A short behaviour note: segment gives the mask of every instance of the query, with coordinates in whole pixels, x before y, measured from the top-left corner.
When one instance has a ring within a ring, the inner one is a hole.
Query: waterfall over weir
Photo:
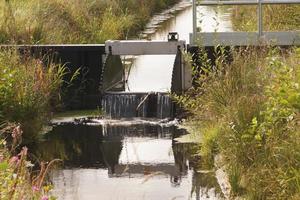
[[[102,101],[102,108],[107,117],[114,118],[132,118],[136,117],[149,118],[160,118],[160,119],[173,117],[174,104],[171,99],[167,93],[139,93],[117,92],[110,92],[112,93],[107,93],[103,96]]]

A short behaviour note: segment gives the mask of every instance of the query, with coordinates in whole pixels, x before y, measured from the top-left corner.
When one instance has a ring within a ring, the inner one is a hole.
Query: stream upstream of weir
[[[201,171],[201,158],[195,154],[199,146],[192,143],[178,143],[175,139],[188,133],[187,131],[176,126],[176,120],[170,121],[154,118],[150,119],[134,118],[117,120],[111,119],[93,119],[77,121],[62,118],[53,121],[53,126],[40,143],[34,147],[36,157],[42,160],[50,160],[56,158],[63,160],[62,166],[50,172],[50,180],[54,187],[53,195],[62,200],[92,200],[96,199],[107,200],[143,200],[190,199],[194,200],[205,199],[222,199],[223,195],[216,178],[214,172]],[[172,68],[174,59],[170,56],[157,56],[140,56],[136,59],[128,80],[130,91],[146,92],[151,91],[164,92],[170,90]],[[168,32],[175,31],[179,33],[180,38],[189,42],[189,34],[192,30],[192,9],[190,5],[183,10],[178,12],[168,20],[152,25],[157,27],[154,31],[148,28],[148,35],[153,39],[166,40]],[[202,23],[198,25],[205,31],[213,31],[217,28],[223,31],[230,30],[229,14],[222,11],[217,12],[215,8],[199,7],[198,9],[203,15]]]
[[[153,91],[158,92],[169,92],[171,87],[172,70],[175,58],[175,55],[143,55],[137,57],[131,68],[126,89],[131,92],[149,92]],[[172,18],[163,22],[159,26],[158,22],[164,20],[164,16],[156,15],[148,25],[148,29],[143,32],[147,34],[146,38],[153,40],[161,40],[168,41],[168,32],[177,32],[179,35],[179,40],[185,40],[187,45],[190,43],[189,34],[192,33],[193,28],[192,21],[192,7],[190,3],[183,3],[182,7],[187,6],[186,8],[178,13]],[[215,31],[224,32],[232,30],[232,25],[230,19],[230,10],[213,7],[207,7],[199,6],[197,9],[198,16],[197,27],[204,32],[213,32]]]

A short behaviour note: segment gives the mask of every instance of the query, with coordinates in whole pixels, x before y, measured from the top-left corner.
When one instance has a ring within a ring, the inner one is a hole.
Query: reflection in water
[[[123,126],[117,125],[104,127],[96,125],[92,126],[86,125],[63,124],[55,127],[52,131],[45,135],[45,140],[40,143],[35,149],[37,156],[43,160],[50,160],[54,158],[60,158],[64,160],[64,164],[62,168],[53,170],[50,178],[54,185],[55,189],[54,194],[61,199],[172,199],[174,196],[183,199],[200,199],[208,197],[211,199],[220,198],[219,189],[213,174],[201,174],[197,172],[197,168],[192,164],[196,162],[197,157],[193,156],[191,152],[193,148],[191,144],[176,143],[173,139],[185,133],[185,130],[178,129],[174,126],[168,127],[164,127],[157,125],[140,125]]]

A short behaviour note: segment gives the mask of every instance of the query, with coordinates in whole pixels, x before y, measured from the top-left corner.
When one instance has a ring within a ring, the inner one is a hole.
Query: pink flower
[[[36,186],[32,186],[32,191],[37,192],[35,191],[39,191],[39,188]]]
[[[13,156],[9,161],[10,166],[11,165],[14,165],[18,163],[19,162],[19,158],[17,156]]]
[[[28,148],[25,146],[24,148],[23,146],[21,153],[25,156],[26,156],[28,152]]]
[[[15,127],[12,132],[12,136],[13,138],[17,138],[21,136],[23,132],[21,129],[20,125],[16,127]]]
[[[46,196],[44,196],[40,199],[43,200],[48,200],[50,199]]]
[[[22,146],[22,149],[18,155],[19,156],[26,156],[28,152],[28,149],[25,145],[23,148]]]

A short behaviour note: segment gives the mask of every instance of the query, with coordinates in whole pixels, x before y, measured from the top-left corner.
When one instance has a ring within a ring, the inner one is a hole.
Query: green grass
[[[42,168],[38,175],[31,174],[32,165],[30,161],[28,161],[27,157],[29,153],[27,148],[23,147],[20,151],[18,151],[22,138],[22,131],[19,126],[12,124],[3,124],[1,121],[0,126],[0,192],[0,199],[7,200],[31,199],[34,200],[47,199],[52,200],[56,199],[49,193],[53,187],[45,180],[46,175],[50,168],[56,160],[51,161],[49,164],[41,163]],[[12,143],[7,143],[5,139],[10,133],[12,138]]]
[[[53,116],[53,118],[58,118],[75,117],[96,117],[94,116],[99,117],[101,115],[101,111],[97,109],[94,109],[90,110],[80,110],[68,111],[55,113]]]
[[[225,161],[232,189],[232,196],[238,195],[248,199],[298,199],[300,194],[300,153],[300,131],[299,127],[300,119],[300,49],[295,49],[282,52],[271,48],[264,48],[256,49],[248,48],[233,52],[233,62],[229,64],[225,62],[220,57],[214,70],[199,78],[200,86],[192,91],[188,95],[177,98],[182,105],[193,114],[192,120],[195,126],[203,136],[202,152],[208,163],[213,161],[213,155],[220,153]]]
[[[59,103],[62,95],[61,88],[63,82],[62,78],[67,72],[63,65],[56,65],[49,61],[46,67],[42,61],[25,55],[20,56],[16,50],[0,49],[0,184],[0,199],[8,200],[29,199],[35,200],[56,199],[49,195],[50,186],[45,183],[45,177],[49,168],[55,160],[48,164],[42,163],[40,172],[36,175],[31,173],[27,156],[26,147],[19,151],[21,142],[25,140],[30,141],[36,140],[42,128],[53,115],[52,111]],[[136,33],[142,29],[153,14],[177,2],[179,0],[149,0],[145,1],[133,0],[128,1],[120,0],[104,1],[84,0],[53,0],[49,1],[31,0],[0,0],[0,44],[48,44],[71,43],[102,43],[109,39],[125,39],[129,37],[136,37]],[[99,111],[86,111],[62,113],[57,114],[56,117],[91,115],[99,115]],[[6,138],[11,138],[12,142],[7,144]]]
[[[102,43],[109,39],[123,39],[136,36],[136,33],[142,29],[153,13],[161,10],[179,1],[177,0],[150,0],[144,1],[134,0],[128,1],[120,0],[104,1],[84,0],[80,1],[74,0],[54,0],[50,1],[30,0],[0,0],[0,43],[11,44],[33,44],[86,43]]]
[[[263,8],[263,27],[264,31],[276,31],[299,30],[300,22],[300,5],[264,5]],[[235,6],[233,10],[231,19],[233,23],[233,28],[238,31],[257,31],[257,17],[256,19],[257,13],[256,6]]]
[[[32,139],[36,137],[39,131],[48,119],[51,118],[51,113],[54,107],[58,105],[60,101],[61,86],[63,83],[62,77],[66,74],[65,68],[61,65],[57,65],[50,62],[46,67],[41,61],[41,60],[19,55],[16,50],[1,50],[0,53],[0,102],[0,111],[2,114],[3,120],[21,125],[24,134],[23,135],[24,139]]]
[[[255,48],[248,48],[233,50],[233,62],[229,63],[224,61],[225,56],[221,54],[217,59],[214,67],[204,54],[201,58],[202,64],[205,68],[205,75],[200,76],[197,81],[198,87],[191,90],[185,95],[176,98],[192,115],[189,120],[201,136],[201,153],[206,163],[213,164],[214,154],[220,154],[225,165],[231,187],[231,197],[239,196],[245,199],[255,200],[274,199],[300,199],[300,121],[300,49],[279,50],[271,47]],[[285,30],[298,30],[300,23],[300,6],[271,5],[273,6],[264,6],[264,31]],[[256,12],[256,7],[238,6],[233,9],[232,15],[233,29],[240,31],[257,31]]]

